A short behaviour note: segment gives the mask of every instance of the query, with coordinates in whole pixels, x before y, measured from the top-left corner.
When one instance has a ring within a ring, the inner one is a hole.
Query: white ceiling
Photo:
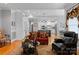
[[[64,9],[68,10],[73,7],[73,6],[77,4],[78,3],[7,3],[9,4],[0,3],[0,9],[25,9],[23,10],[28,9]]]

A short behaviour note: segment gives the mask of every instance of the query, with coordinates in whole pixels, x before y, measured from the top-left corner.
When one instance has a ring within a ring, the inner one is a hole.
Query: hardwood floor
[[[53,43],[55,38],[59,38],[59,36],[51,35],[53,36],[49,37],[49,41],[48,45],[40,45],[37,47],[38,55],[54,55],[54,53],[53,53],[51,44]],[[77,50],[77,55],[79,55],[79,47]]]
[[[37,46],[38,55],[52,55],[53,54],[51,45],[54,41],[54,38],[57,36],[53,35],[50,37],[49,36],[48,45],[41,45]]]
[[[52,50],[51,46],[47,45],[41,45],[37,47],[38,55],[56,55],[52,52],[51,48]],[[79,55],[79,47],[77,50],[77,55]]]
[[[22,50],[22,46],[21,48],[22,44],[21,45],[22,41],[20,40],[16,40],[12,42],[11,45],[3,46],[5,47],[0,48],[0,55],[16,55],[21,54]]]
[[[51,35],[53,36],[49,37],[48,45],[41,45],[37,46],[37,51],[38,55],[55,55],[52,50],[52,46],[51,45],[54,41],[55,38],[59,38],[59,36]],[[77,55],[79,55],[79,47],[77,50]],[[17,50],[19,50],[18,48]],[[36,54],[35,53],[35,55],[36,55]]]
[[[14,41],[11,45],[12,46],[7,47],[6,45],[6,50],[4,46],[4,49],[1,49],[0,47],[0,54],[3,55],[8,55],[6,54],[11,55],[17,55],[18,53],[18,55],[22,53],[20,52],[23,52],[21,45],[22,46],[21,42],[22,43],[21,39],[20,41],[16,40],[18,41]],[[52,53],[52,48],[51,44],[54,42],[54,38],[60,38],[54,35],[50,36],[52,37],[49,37],[48,45],[41,45],[37,46],[37,49],[38,55],[54,55],[53,51]],[[77,55],[79,55],[79,47],[77,50]],[[4,52],[9,49],[10,49],[8,52]]]
[[[52,55],[53,53],[51,49],[51,46],[45,45],[41,45],[37,47],[38,55]]]

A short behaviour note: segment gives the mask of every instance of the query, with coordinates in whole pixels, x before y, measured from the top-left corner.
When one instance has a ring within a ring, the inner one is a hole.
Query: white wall
[[[22,13],[17,12],[15,13],[15,17],[16,29],[16,39],[21,39],[25,36],[22,35],[24,35],[23,28],[23,17]]]
[[[1,22],[2,24],[1,17],[1,9],[0,12],[0,30],[2,25]]]
[[[41,21],[41,20],[47,20],[48,21],[48,20],[51,20],[52,21],[52,20],[57,20],[58,21],[58,28],[57,29],[58,31],[62,30],[62,27],[60,27],[60,24],[63,23],[64,27],[65,27],[65,20],[66,20],[65,10],[64,9],[57,9],[56,10],[54,9],[54,10],[47,9],[47,10],[37,10],[35,9],[35,10],[30,10],[31,12],[30,13],[34,16],[34,19],[32,19],[32,22],[34,20],[34,22],[36,22],[35,20],[38,20],[37,23],[39,23],[39,21]],[[15,22],[16,22],[16,39],[22,39],[24,37],[23,35],[24,35],[24,30],[23,30],[23,19],[25,16],[23,14],[24,13],[24,10],[17,11],[17,10],[12,10],[15,11],[12,19],[15,19]],[[28,13],[27,12],[25,14],[27,18]],[[36,19],[34,20],[34,19]],[[27,10],[26,11],[27,11]],[[27,20],[27,19],[26,19]],[[38,28],[37,28],[38,29]]]
[[[30,14],[31,13],[38,21],[37,21],[39,26],[38,27],[37,29],[40,29],[40,26],[42,26],[42,21],[54,21],[54,20],[58,22],[57,25],[57,30],[58,34],[60,32],[58,31],[65,30],[65,26],[66,18],[66,11],[63,9],[52,9],[54,10],[49,9],[47,10],[31,10]],[[43,22],[43,25],[45,25],[47,24]]]
[[[11,21],[10,23],[11,19],[11,11],[9,10],[1,10],[1,14],[2,20],[1,18],[2,22],[2,27],[4,30],[6,34],[11,35],[11,26],[10,25]]]

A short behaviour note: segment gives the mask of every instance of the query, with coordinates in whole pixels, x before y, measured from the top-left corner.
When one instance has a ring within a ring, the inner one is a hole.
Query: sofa
[[[48,44],[48,38],[37,38],[37,41],[41,42],[39,43],[42,44]]]
[[[38,30],[38,32],[46,32],[50,38],[51,34],[51,30]]]
[[[45,32],[30,32],[29,39],[33,40],[36,39],[36,41],[39,41],[41,45],[42,44],[48,44],[48,34]]]

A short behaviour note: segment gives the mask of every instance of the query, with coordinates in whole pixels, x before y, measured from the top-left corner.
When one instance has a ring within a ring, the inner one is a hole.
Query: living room
[[[71,55],[75,54],[78,55],[79,53],[79,47],[78,49],[79,45],[78,38],[76,37],[74,39],[75,40],[77,39],[77,42],[73,41],[75,42],[74,45],[75,45],[73,48],[71,43],[70,45],[70,41],[68,45],[63,44],[62,46],[59,41],[59,44],[57,41],[57,40],[60,41],[58,40],[62,41],[62,39],[66,40],[68,39],[73,39],[71,36],[75,34],[75,36],[78,36],[73,32],[72,33],[68,32],[68,29],[67,16],[69,20],[70,16],[70,14],[74,16],[75,18],[75,15],[78,16],[79,4],[77,3],[44,3],[46,4],[42,3],[7,3],[9,4],[4,3],[0,3],[0,55],[61,55],[59,54],[64,55]],[[26,43],[30,41],[32,43],[28,43],[30,44],[30,48],[26,46],[29,45]],[[75,25],[74,24],[74,29],[73,31],[76,31]],[[66,37],[65,39],[65,36],[69,36],[69,34],[70,36],[71,34],[70,38]],[[74,10],[76,11],[72,13],[73,10]],[[70,50],[65,50],[67,48]],[[74,52],[72,49],[74,49],[75,48]],[[34,44],[34,46],[31,45]],[[68,34],[68,35],[64,35],[67,34]],[[73,14],[74,13],[76,14]],[[79,32],[77,33],[78,34]]]

